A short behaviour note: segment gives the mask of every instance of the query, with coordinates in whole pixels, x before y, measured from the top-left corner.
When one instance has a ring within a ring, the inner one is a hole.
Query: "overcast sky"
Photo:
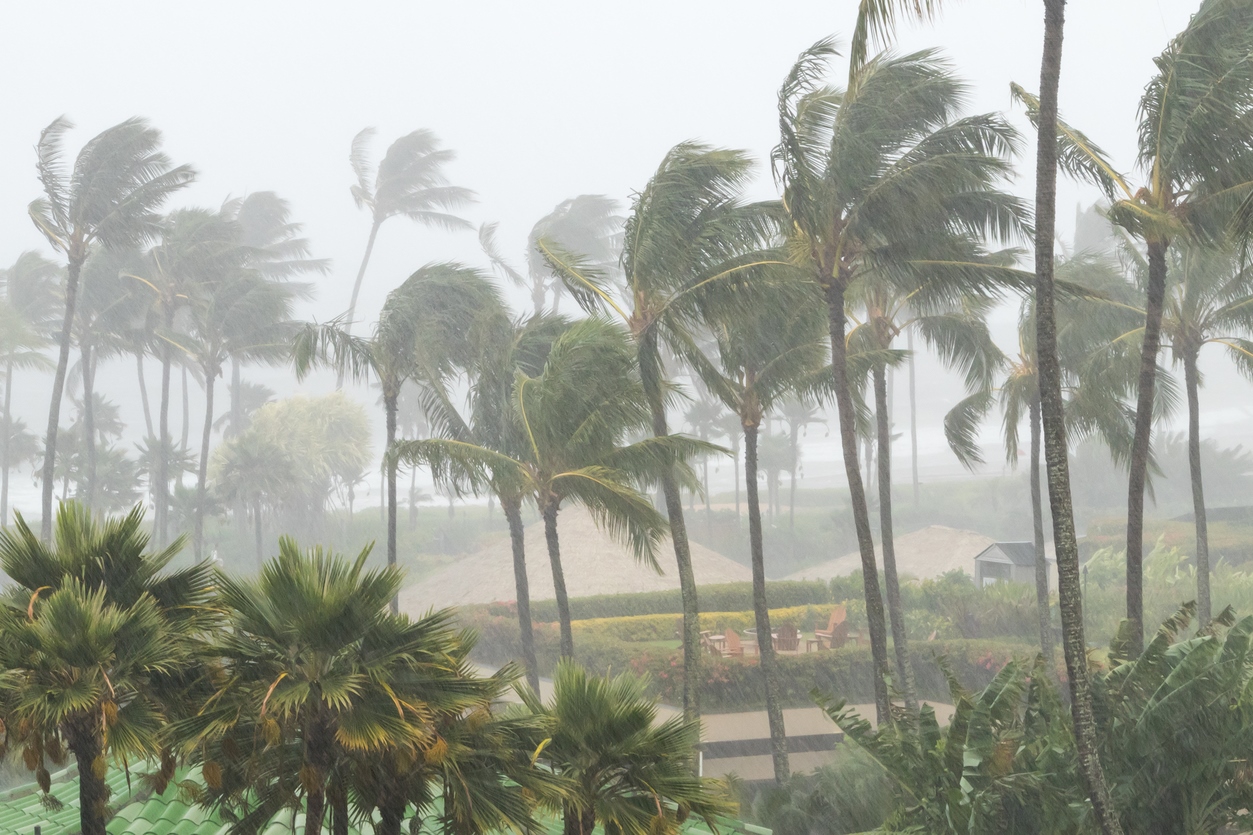
[[[376,159],[392,139],[418,127],[432,128],[459,155],[450,178],[478,193],[480,201],[465,214],[475,223],[499,220],[501,246],[520,258],[529,226],[562,199],[584,192],[626,198],[644,183],[667,149],[686,138],[743,149],[764,160],[776,140],[775,99],[778,84],[800,51],[832,32],[846,41],[853,23],[854,0],[605,2],[331,2],[327,0],[106,3],[63,0],[55,3],[6,3],[0,72],[7,81],[0,143],[0,261],[10,263],[22,249],[46,247],[25,216],[26,203],[38,194],[32,148],[42,127],[62,113],[79,125],[66,142],[73,152],[90,135],[133,114],[146,117],[162,130],[172,159],[195,164],[200,178],[176,203],[216,206],[226,197],[268,188],[289,199],[319,255],[335,264],[308,313],[324,320],[345,310],[369,221],[352,203],[347,152],[353,135],[368,124],[379,128]],[[1198,0],[1074,0],[1069,4],[1061,98],[1062,113],[1105,147],[1125,171],[1134,168],[1136,107],[1156,54],[1184,24]],[[1010,80],[1037,87],[1042,13],[1039,0],[965,0],[951,3],[935,25],[906,27],[898,48],[940,47],[971,84],[971,111],[1006,110]],[[397,217],[383,228],[363,293],[363,319],[376,313],[385,293],[423,262],[455,258],[481,263],[474,234],[432,233]],[[1058,212],[1062,235],[1070,237],[1075,204],[1096,195],[1063,183]],[[952,403],[941,376],[925,374],[924,397]],[[774,196],[773,183],[764,167],[752,196]],[[34,396],[23,408],[34,416],[46,407]],[[1031,179],[1024,175],[1014,188],[1029,196]],[[1023,172],[1032,171],[1028,144]]]

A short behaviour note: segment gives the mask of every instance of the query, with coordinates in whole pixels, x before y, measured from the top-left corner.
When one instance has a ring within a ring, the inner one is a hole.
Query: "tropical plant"
[[[1215,243],[1225,237],[1242,202],[1253,198],[1253,132],[1248,129],[1253,103],[1253,9],[1238,0],[1207,0],[1155,61],[1157,70],[1140,101],[1137,162],[1144,175],[1144,186],[1135,189],[1085,134],[1065,124],[1059,126],[1058,164],[1070,175],[1097,184],[1111,201],[1109,219],[1145,244],[1147,265],[1144,324],[1133,449],[1129,469],[1127,541],[1127,616],[1141,628],[1137,646],[1143,646],[1143,517],[1163,308],[1168,276],[1168,253],[1173,244]],[[1033,117],[1039,108],[1034,98],[1015,87]]]
[[[690,815],[702,816],[713,827],[715,818],[731,809],[712,782],[694,775],[693,753],[700,734],[698,723],[679,716],[659,723],[656,702],[645,695],[645,681],[625,672],[611,678],[593,676],[567,659],[555,671],[553,696],[546,705],[533,691],[519,690],[528,711],[551,722],[551,739],[539,753],[538,761],[570,784],[569,796],[562,805],[564,835],[590,835],[599,824],[605,831],[634,835],[672,831]]]
[[[681,356],[693,349],[695,333],[708,313],[732,297],[759,266],[780,261],[767,247],[775,231],[772,208],[762,204],[745,205],[739,197],[751,173],[751,162],[745,153],[687,142],[671,149],[644,189],[635,196],[626,224],[621,262],[625,286],[618,286],[611,275],[580,254],[568,251],[551,241],[541,240],[536,244],[573,297],[583,308],[612,314],[629,327],[655,438],[668,436],[665,351]],[[678,475],[663,472],[661,482],[684,602],[684,713],[691,719],[699,716],[699,607]]]
[[[443,379],[455,367],[464,367],[477,354],[496,324],[503,305],[498,290],[481,272],[452,262],[424,265],[388,296],[371,339],[351,335],[349,321],[306,325],[297,332],[291,354],[298,380],[303,378],[315,364],[327,364],[359,381],[375,377],[381,385],[386,417],[386,439],[383,460],[386,477],[387,561],[395,566],[397,555],[397,527],[396,460],[389,454],[397,439],[398,400],[403,383],[411,379]]]
[[[900,56],[882,53],[852,69],[846,91],[823,84],[824,65],[835,52],[832,42],[824,39],[801,55],[779,93],[780,143],[771,155],[788,217],[789,248],[795,262],[809,272],[825,294],[830,324],[834,394],[839,414],[841,442],[863,572],[872,653],[881,672],[887,674],[886,628],[864,484],[858,467],[856,411],[850,379],[847,311],[854,282],[871,273],[886,286],[899,286],[902,295],[919,286],[961,287],[969,294],[987,294],[1021,278],[1016,271],[987,256],[980,241],[987,234],[1009,242],[1022,230],[1025,211],[1019,201],[999,190],[999,183],[1009,172],[1009,156],[1018,143],[1015,131],[997,115],[957,116],[965,91],[945,61],[929,51]],[[876,702],[881,720],[890,708],[885,680],[877,688]]]
[[[159,150],[161,134],[141,119],[133,118],[107,129],[89,140],[81,149],[72,168],[67,169],[62,150],[62,138],[72,124],[62,116],[43,129],[37,148],[37,170],[45,194],[31,203],[28,211],[35,225],[55,249],[67,257],[64,291],[65,308],[46,433],[43,472],[41,531],[45,540],[51,539],[56,442],[62,398],[68,366],[81,269],[93,244],[115,249],[137,246],[156,236],[160,218],[157,211],[170,195],[195,179],[190,166],[171,167],[168,157]]]
[[[718,355],[710,361],[698,356],[689,357],[704,386],[740,419],[745,451],[745,475],[757,645],[764,681],[775,781],[781,786],[790,776],[786,734],[776,680],[777,662],[766,594],[764,545],[758,487],[758,437],[762,422],[784,397],[814,388],[826,370],[825,328],[819,299],[812,285],[799,282],[791,292],[782,292],[787,285],[780,283],[775,289],[773,305],[758,305],[755,315],[739,315],[712,323]]]
[[[51,336],[60,271],[55,263],[32,251],[21,253],[12,266],[0,272],[0,361],[4,366],[4,400],[2,422],[0,429],[0,525],[6,524],[9,517],[9,474],[16,461],[26,458],[13,444],[13,439],[20,436],[18,425],[12,415],[12,405],[15,370],[42,366],[46,363],[40,350]]]
[[[605,320],[592,318],[573,324],[554,341],[540,374],[532,377],[517,371],[513,388],[513,419],[524,442],[517,457],[471,442],[443,438],[398,442],[393,448],[395,458],[413,465],[429,465],[437,481],[466,483],[479,492],[501,483],[535,503],[543,519],[560,623],[562,656],[573,655],[571,618],[560,552],[558,516],[563,503],[580,503],[615,537],[627,541],[638,559],[657,570],[654,550],[666,531],[665,521],[638,488],[639,483],[657,479],[670,460],[679,462],[709,449],[706,445],[679,435],[645,439],[628,445],[625,438],[648,427],[649,413],[635,369],[634,354],[624,332]],[[689,469],[684,476],[695,480]]]
[[[456,158],[453,151],[439,147],[439,140],[431,130],[419,129],[399,138],[392,144],[372,174],[369,158],[369,145],[375,133],[374,128],[365,128],[353,138],[349,160],[357,182],[350,189],[356,207],[367,209],[371,215],[371,227],[364,255],[355,280],[348,310],[343,318],[345,333],[351,333],[359,294],[378,232],[384,222],[394,216],[404,216],[423,225],[453,230],[471,228],[468,222],[452,213],[474,201],[474,193],[467,189],[449,185],[443,168]]]
[[[205,563],[174,571],[165,571],[180,549],[181,541],[159,553],[150,552],[140,507],[124,517],[100,520],[79,503],[67,503],[59,510],[53,546],[44,545],[19,514],[13,528],[0,531],[0,566],[16,583],[7,590],[2,611],[3,696],[8,745],[20,747],[43,792],[51,788],[47,764],[62,762],[67,750],[75,758],[79,773],[80,831],[87,835],[104,835],[110,793],[105,781],[109,757],[124,762],[151,758],[160,765],[153,779],[161,791],[175,773],[168,722],[190,711],[203,680],[199,674],[197,642],[217,621],[209,604],[211,575]]]

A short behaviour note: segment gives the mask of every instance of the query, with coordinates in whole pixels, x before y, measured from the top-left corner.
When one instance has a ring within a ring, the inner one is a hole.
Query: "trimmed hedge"
[[[572,627],[576,636],[595,635],[630,642],[678,639],[682,621],[681,615],[666,614],[580,620],[572,621]],[[825,627],[836,604],[822,604],[770,609],[772,627],[789,621],[803,631],[812,631],[817,627]],[[700,629],[720,633],[729,629],[741,632],[755,626],[755,617],[752,611],[719,611],[700,613]]]
[[[576,620],[682,613],[682,601],[679,589],[669,591],[584,597],[570,599],[571,617]],[[772,606],[787,607],[833,603],[830,590],[825,583],[814,581],[774,581],[767,583],[767,596]],[[742,583],[700,586],[699,597],[702,612],[738,612],[752,609],[752,583]],[[531,601],[532,619],[536,621],[558,621],[555,601]],[[462,607],[470,610],[483,609],[494,615],[516,615],[516,603],[501,603],[482,606]]]

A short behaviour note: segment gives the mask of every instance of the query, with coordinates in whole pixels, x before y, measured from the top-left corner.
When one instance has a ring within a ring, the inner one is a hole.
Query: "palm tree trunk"
[[[517,610],[519,622],[521,646],[528,684],[535,692],[539,694],[539,680],[530,607],[529,582],[526,570],[524,526],[521,514],[521,500],[515,497],[500,495],[501,508],[508,523],[509,529],[515,579]]]
[[[205,506],[207,497],[207,465],[210,448],[213,419],[215,383],[217,372],[215,368],[205,367],[205,396],[206,402],[204,423],[202,433],[198,466],[194,537],[194,553],[197,560],[201,558],[203,551],[203,533]]]
[[[190,437],[190,412],[189,389],[189,374],[186,362],[181,364],[181,392],[182,396],[181,425],[181,437],[180,446],[184,451],[188,448]],[[182,487],[184,474],[181,468],[178,475],[178,485]]]
[[[1037,346],[1042,427],[1059,578],[1059,602],[1078,763],[1099,827],[1105,835],[1121,835],[1122,829],[1110,797],[1098,751],[1084,629],[1082,592],[1068,468],[1066,432],[1056,334],[1053,267],[1055,227],[1057,160],[1057,102],[1061,66],[1065,0],[1045,0],[1045,30],[1042,54],[1037,143],[1035,257],[1036,285]]]
[[[698,593],[694,574],[679,487],[672,468],[662,475],[662,489],[679,578],[683,611],[684,693],[684,717],[690,721],[698,721],[700,714],[700,631]],[[644,375],[644,385],[652,414],[654,436],[659,438],[668,436],[668,431],[658,367],[641,356],[641,369],[649,369]]]
[[[66,743],[74,755],[79,774],[80,825],[79,830],[80,835],[106,835],[105,819],[110,792],[103,776],[97,773],[96,764],[103,756],[102,744],[91,718],[83,717],[69,724]]]
[[[82,489],[84,503],[89,510],[94,506],[94,499],[97,470],[97,456],[94,417],[94,372],[92,352],[89,343],[83,342],[80,346],[80,360],[83,388],[83,405],[85,460],[85,471]]]
[[[262,501],[259,495],[254,500],[254,505],[253,509],[255,528],[255,544],[257,564],[259,570],[264,563],[263,540],[263,530]]]
[[[57,433],[59,426],[60,410],[68,367],[72,329],[76,311],[77,295],[83,258],[71,258],[68,263],[65,290],[65,311],[59,342],[58,362],[55,371],[49,409],[49,415],[45,438],[45,452],[42,472],[41,537],[45,543],[51,541]]]
[[[6,364],[5,381],[5,392],[2,423],[3,436],[0,440],[0,486],[0,527],[7,525],[9,514],[9,484],[11,461],[12,411],[11,412],[14,364],[10,361]]]
[[[734,465],[735,489],[735,502],[737,526],[741,519],[740,465],[741,455],[740,441],[736,433],[732,445],[732,454]]]
[[[367,245],[354,284],[350,300],[350,304],[345,317],[345,332],[351,333],[353,325],[359,294],[380,226],[382,221],[374,218],[369,235]],[[336,390],[342,389],[346,370],[342,365],[338,372]]]
[[[411,468],[411,481],[409,491],[409,506],[408,523],[410,531],[415,531],[417,528],[418,515],[416,477],[417,467]]]
[[[757,458],[758,424],[745,421],[743,426],[745,447],[745,484],[747,495],[753,590],[753,603],[760,665],[765,686],[766,705],[773,767],[776,783],[781,785],[787,781],[790,772],[785,725],[779,700],[777,662],[769,616],[764,569],[764,549],[762,525],[757,486]]]
[[[582,809],[568,802],[563,804],[563,824],[562,835],[592,835],[596,824],[595,808],[589,805]]]
[[[908,649],[908,642],[895,559],[891,488],[890,427],[885,368],[877,366],[873,373],[877,435],[878,490],[884,581],[901,692],[910,716],[916,716],[919,709],[916,692],[914,672]]]
[[[138,350],[135,355],[136,359],[138,384],[146,430],[146,437],[150,438],[154,437],[154,430],[146,383],[144,364],[144,355],[142,350]]]
[[[384,402],[386,413],[386,424],[387,442],[385,451],[387,523],[387,562],[389,567],[394,567],[397,563],[397,463],[390,455],[396,440],[397,430],[398,394],[393,391],[384,391]],[[398,595],[391,600],[391,614],[398,614]]]
[[[563,658],[573,658],[573,642],[571,618],[565,580],[561,562],[557,523],[558,507],[557,501],[549,500],[542,510],[547,546],[553,579],[560,626],[560,650]]]
[[[1197,584],[1197,606],[1201,628],[1208,626],[1212,617],[1210,578],[1211,571],[1208,548],[1207,515],[1204,498],[1199,427],[1199,377],[1196,353],[1189,352],[1184,358],[1185,382],[1187,393],[1189,420],[1188,452],[1195,521]]]
[[[1129,464],[1126,562],[1128,638],[1133,657],[1143,651],[1144,637],[1143,610],[1143,548],[1144,498],[1150,448],[1158,352],[1160,347],[1160,332],[1167,275],[1166,243],[1151,240],[1147,245],[1148,273],[1145,325],[1143,337],[1133,440]]]
[[[379,821],[374,830],[375,835],[400,835],[405,811],[408,804],[403,792],[393,787],[389,790],[385,790],[383,798],[378,805]]]
[[[1046,554],[1040,473],[1041,435],[1039,393],[1029,402],[1029,417],[1031,424],[1029,475],[1033,522],[1033,539],[1035,563],[1035,579],[1041,651],[1050,671],[1054,670],[1054,651],[1051,619],[1050,586]]]
[[[331,757],[332,732],[325,720],[314,718],[306,736],[304,755],[305,768],[314,775],[306,786],[306,817],[304,835],[321,835],[326,809],[326,786]]]
[[[342,784],[342,778],[335,778],[329,788],[327,795],[330,806],[330,827],[331,835],[349,835],[349,812],[347,788]]]
[[[162,368],[161,391],[159,409],[159,441],[157,456],[156,488],[154,492],[155,508],[154,520],[159,547],[164,547],[168,542],[169,482],[169,454],[171,443],[169,431],[169,415],[172,365],[171,348],[167,341],[162,341]]]
[[[842,450],[862,568],[868,627],[875,674],[873,678],[877,720],[882,725],[890,719],[890,704],[886,680],[888,669],[885,614],[879,582],[866,496],[859,466],[855,412],[847,372],[846,320],[843,277],[832,280],[829,276],[825,279],[819,278],[826,290],[831,338],[833,378],[840,430]]]
[[[914,508],[920,506],[920,488],[918,458],[917,414],[916,401],[916,381],[913,328],[909,326],[906,330],[908,356],[908,374],[911,452],[911,467]]]

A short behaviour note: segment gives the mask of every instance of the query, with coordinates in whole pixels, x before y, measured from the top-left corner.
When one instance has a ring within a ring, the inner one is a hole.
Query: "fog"
[[[474,224],[498,221],[501,250],[521,262],[529,227],[561,200],[582,193],[605,194],[626,203],[672,145],[687,138],[749,150],[760,163],[750,198],[771,198],[778,194],[764,160],[777,140],[776,93],[782,77],[801,50],[827,33],[848,36],[854,2],[794,2],[783,9],[748,2],[595,4],[569,2],[432,4],[389,2],[217,3],[210,6],[136,2],[119,7],[90,3],[22,4],[6,9],[7,31],[39,34],[11,38],[0,60],[10,84],[0,145],[0,210],[4,259],[48,246],[26,218],[26,204],[39,193],[32,148],[42,127],[63,113],[77,124],[66,146],[72,152],[92,134],[130,115],[142,115],[163,131],[171,160],[195,164],[198,180],[170,205],[217,207],[227,197],[271,189],[288,200],[316,255],[333,263],[300,314],[323,322],[344,312],[370,222],[349,197],[348,143],[361,127],[376,126],[375,161],[399,134],[430,127],[458,157],[448,170],[451,183],[475,190],[478,202],[463,213]],[[1195,9],[1189,0],[1106,0],[1070,4],[1061,103],[1064,116],[1100,142],[1125,171],[1134,169],[1136,105],[1155,56]],[[1026,126],[1007,95],[1010,80],[1036,87],[1041,24],[1038,3],[1027,0],[968,1],[951,6],[933,25],[903,27],[899,50],[939,47],[970,84],[969,111],[1010,110],[1015,123]],[[388,292],[421,263],[452,259],[485,266],[474,232],[442,232],[395,218],[383,226],[366,278],[357,319],[371,322]],[[959,380],[924,353],[918,358],[919,448],[923,480],[966,476],[944,443],[940,419],[957,397]],[[1205,365],[1202,431],[1225,444],[1248,443],[1248,388],[1224,359],[1214,356]],[[808,431],[804,456],[807,486],[838,485],[838,446],[820,425]],[[97,388],[120,406],[128,426],[141,425],[132,363],[120,359],[102,365]],[[44,425],[48,376],[24,372],[17,377],[15,413],[33,427]],[[320,372],[298,386],[287,368],[250,368],[244,376],[284,393],[330,391],[334,376]],[[1072,239],[1074,208],[1092,204],[1097,193],[1063,180],[1059,187],[1059,238]],[[998,340],[1012,341],[1016,309],[1008,303],[992,317]],[[984,432],[991,473],[1003,472],[995,423]],[[905,431],[904,374],[897,374],[894,397],[897,431]],[[1014,189],[1029,198],[1031,149],[1027,143]],[[18,507],[34,504],[28,478],[18,476],[14,486]],[[908,447],[899,443],[894,464],[904,476],[909,468]],[[713,485],[731,490],[730,467],[721,465]],[[518,310],[530,304],[523,289],[507,287]],[[376,451],[382,442],[381,419],[371,407]],[[192,427],[203,406],[193,385]],[[356,395],[370,405],[377,395],[359,387]]]

